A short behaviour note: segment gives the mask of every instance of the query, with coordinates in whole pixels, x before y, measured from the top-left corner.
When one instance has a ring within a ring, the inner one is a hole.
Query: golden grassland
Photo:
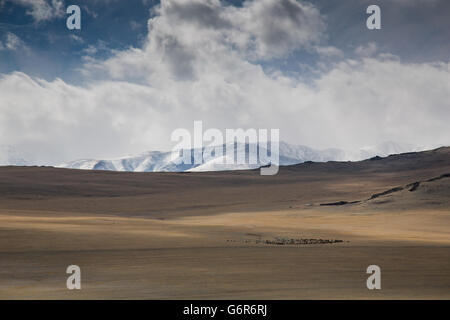
[[[450,176],[450,148],[443,148],[431,151],[393,156],[380,160],[370,160],[354,163],[309,163],[281,168],[278,176],[260,176],[258,171],[198,173],[126,173],[30,167],[0,167],[0,299],[311,299],[450,299]],[[80,265],[82,272],[82,290],[66,289],[66,267],[73,264]],[[366,289],[366,267],[373,264],[380,265],[382,272],[382,290]],[[343,240],[337,243],[278,244],[273,239],[287,239]],[[328,205],[339,201],[356,202],[352,204]]]

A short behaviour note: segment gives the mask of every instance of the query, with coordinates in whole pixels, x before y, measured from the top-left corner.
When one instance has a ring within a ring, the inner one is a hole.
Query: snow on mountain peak
[[[264,161],[260,161],[256,164],[247,163],[243,164],[237,164],[230,159],[231,155],[226,155],[227,143],[217,148],[223,147],[223,155],[211,153],[211,149],[188,149],[183,151],[191,154],[191,163],[184,163],[180,151],[172,152],[148,151],[135,156],[129,156],[121,158],[106,160],[85,159],[72,161],[62,164],[57,167],[77,169],[122,171],[141,172],[188,172],[211,171],[238,170],[255,169],[269,164]],[[273,163],[281,166],[302,163],[308,161],[320,162],[333,161],[357,161],[367,159],[376,156],[387,156],[391,154],[395,154],[407,152],[425,150],[422,148],[415,148],[411,145],[407,144],[400,144],[392,142],[385,142],[375,146],[365,147],[355,151],[347,151],[333,148],[321,150],[314,149],[306,146],[290,144],[282,141],[279,144],[279,163]],[[236,143],[234,146],[235,156],[241,156],[248,160],[249,156],[249,151],[251,147],[259,148],[248,144]],[[205,158],[208,153],[207,161],[199,164],[194,163],[194,152],[202,152]]]

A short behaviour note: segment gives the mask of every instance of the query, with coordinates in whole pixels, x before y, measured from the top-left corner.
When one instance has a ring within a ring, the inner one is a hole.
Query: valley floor
[[[265,212],[224,214],[215,216],[186,218],[163,221],[150,219],[46,214],[40,217],[32,217],[15,212],[1,214],[0,291],[0,299],[57,299],[61,298],[128,299],[238,299],[280,299],[415,298],[450,299],[450,233],[441,222],[448,219],[448,212],[428,212],[433,221],[422,228],[423,212],[408,213],[405,218],[382,212],[373,215],[333,214],[329,220],[327,212],[308,210],[304,212]],[[286,245],[266,244],[257,241],[276,237],[299,238],[342,239],[343,243]],[[80,265],[82,272],[82,290],[67,291],[65,269],[72,264]],[[382,272],[382,290],[368,290],[366,286],[366,267],[373,264],[380,265]],[[426,229],[435,227],[436,233]]]
[[[445,175],[450,171],[449,151],[445,149],[432,153],[356,163],[305,164],[281,169],[277,177],[260,177],[256,171],[188,174],[137,174],[45,168],[0,168],[0,299],[392,299],[450,299],[450,178]],[[82,290],[66,289],[66,268],[70,265],[80,265]],[[366,267],[377,264],[381,269],[381,290],[368,290]]]

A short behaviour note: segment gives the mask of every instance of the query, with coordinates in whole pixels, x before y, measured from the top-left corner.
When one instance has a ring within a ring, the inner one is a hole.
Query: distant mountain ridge
[[[248,161],[244,164],[225,164],[226,156],[216,156],[213,154],[206,162],[199,164],[195,164],[193,160],[193,153],[199,150],[189,149],[186,151],[191,153],[191,164],[183,163],[181,155],[172,152],[150,151],[134,156],[130,156],[114,159],[83,159],[67,162],[60,165],[57,167],[65,168],[91,170],[128,171],[133,172],[184,172],[238,170],[255,169],[270,164],[267,159],[263,161],[259,160],[257,164],[249,164]],[[321,150],[317,150],[312,148],[300,145],[295,145],[284,142],[280,142],[279,147],[279,163],[273,163],[283,166],[297,164],[309,161],[317,162],[338,161],[356,161],[363,160],[377,156],[385,157],[389,155],[415,151],[422,151],[426,148],[415,148],[411,145],[388,142],[372,147],[367,147],[354,151],[347,151],[333,148]],[[248,160],[249,149],[252,146],[248,144],[236,144],[234,147],[236,157],[238,152],[241,152],[241,156]],[[223,145],[224,151],[227,145]]]

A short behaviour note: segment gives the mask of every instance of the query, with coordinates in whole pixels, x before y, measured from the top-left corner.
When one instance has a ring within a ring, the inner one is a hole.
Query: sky
[[[79,1],[49,0],[0,0],[0,145],[19,150],[37,164],[56,164],[80,158],[111,158],[140,153],[149,150],[170,150],[175,143],[170,140],[171,133],[178,128],[193,130],[194,120],[202,120],[204,128],[280,129],[281,140],[320,149],[329,148],[355,149],[388,141],[409,144],[416,147],[450,145],[450,2],[445,0],[320,0],[316,1],[284,0],[161,0],[101,0]],[[381,7],[381,30],[368,30],[366,8],[373,3]],[[68,30],[66,8],[74,3],[81,8],[81,30]]]

